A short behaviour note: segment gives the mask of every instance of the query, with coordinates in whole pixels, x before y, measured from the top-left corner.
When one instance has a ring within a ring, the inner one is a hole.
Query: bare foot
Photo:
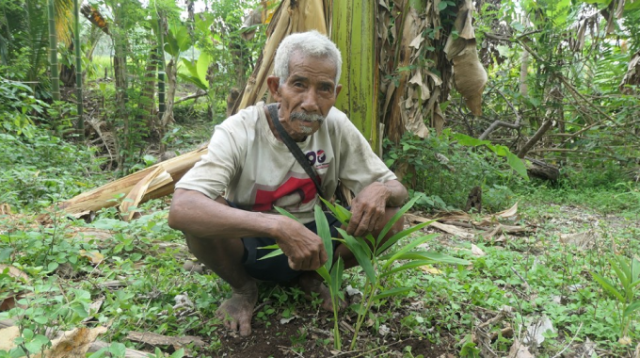
[[[323,300],[321,306],[324,310],[328,311],[333,312],[333,308],[331,296],[330,291],[323,281],[318,279],[315,272],[310,272],[301,275],[298,280],[298,284],[305,293],[305,297],[310,300],[314,292]],[[340,300],[340,304],[338,310],[346,308],[347,304],[345,300]]]
[[[216,312],[216,317],[221,320],[227,328],[234,332],[239,332],[241,336],[249,336],[251,333],[251,319],[253,314],[253,310],[258,298],[258,290],[255,282],[251,281],[240,289],[234,289],[231,297],[222,303]]]

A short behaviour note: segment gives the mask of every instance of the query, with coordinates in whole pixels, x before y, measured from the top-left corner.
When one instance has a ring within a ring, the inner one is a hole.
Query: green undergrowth
[[[49,131],[32,126],[29,137],[9,132],[0,132],[0,164],[0,203],[8,204],[16,209],[36,211],[50,205],[54,202],[70,198],[103,182],[105,175],[100,169],[100,161],[94,157],[93,150],[70,143],[53,134]]]
[[[496,162],[502,159],[478,149],[459,148],[468,154],[448,155],[457,169],[469,164],[464,156],[476,157],[482,179],[486,210],[503,210],[518,201],[518,215],[502,223],[528,227],[528,233],[464,239],[438,234],[418,248],[469,260],[470,266],[431,265],[417,267],[385,278],[384,286],[411,288],[376,301],[365,315],[359,352],[376,349],[375,356],[392,357],[392,350],[402,350],[407,358],[426,354],[387,344],[412,337],[444,347],[456,355],[472,357],[491,350],[505,357],[516,339],[524,342],[528,326],[542,317],[548,317],[553,327],[540,345],[530,344],[529,349],[537,357],[553,357],[567,347],[566,353],[575,352],[588,340],[594,343],[599,356],[630,356],[640,340],[638,311],[624,312],[638,301],[637,289],[629,292],[624,303],[593,277],[601,277],[618,291],[625,287],[614,267],[637,256],[640,236],[638,186],[618,173],[575,173],[556,183],[518,180],[501,161],[497,168],[485,167],[483,161]],[[70,219],[60,212],[49,213],[46,223],[35,219],[52,204],[105,182],[91,151],[69,144],[45,131],[36,131],[31,138],[3,133],[0,148],[5,154],[1,159],[0,204],[9,203],[14,214],[0,212],[0,265],[11,265],[28,275],[28,280],[11,278],[7,271],[0,273],[0,300],[18,296],[19,307],[0,313],[0,319],[15,319],[21,330],[20,345],[11,352],[0,352],[0,357],[16,357],[36,354],[50,345],[45,329],[67,330],[77,327],[109,326],[108,332],[99,338],[111,344],[101,352],[91,354],[93,358],[124,355],[124,348],[149,349],[145,345],[128,340],[129,332],[151,332],[172,336],[196,335],[205,339],[205,347],[185,346],[195,356],[216,356],[228,353],[224,340],[224,328],[214,314],[220,303],[230,295],[230,287],[211,272],[199,273],[183,269],[184,262],[194,259],[187,249],[182,234],[167,227],[168,198],[147,202],[137,209],[143,216],[129,223],[123,222],[114,208],[101,210],[92,223]],[[298,317],[286,324],[298,327],[296,335],[290,336],[290,350],[304,356],[310,342],[329,351],[333,345],[330,337],[313,334],[313,328],[331,329],[333,318],[317,310],[319,299],[309,302],[298,288],[260,284],[260,305],[252,320],[272,331],[282,332],[280,320]],[[438,193],[423,189],[444,201],[465,199],[467,186],[477,182],[454,177],[455,172],[426,166],[436,172],[428,174],[442,182]],[[342,289],[363,287],[366,275],[360,268],[344,271]],[[355,319],[359,305],[354,304],[338,316],[344,320]],[[449,180],[459,180],[458,192],[447,193],[444,184]],[[90,307],[92,303],[104,300],[98,311]],[[357,302],[358,294],[350,298],[351,303]]]

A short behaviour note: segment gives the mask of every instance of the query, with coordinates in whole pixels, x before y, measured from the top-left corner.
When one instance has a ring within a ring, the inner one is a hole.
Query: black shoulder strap
[[[325,198],[320,186],[319,178],[313,167],[310,165],[309,161],[295,142],[288,134],[283,127],[279,120],[278,111],[278,103],[274,103],[267,106],[272,122],[277,130],[282,140],[313,182],[315,185],[317,192],[320,197]]]

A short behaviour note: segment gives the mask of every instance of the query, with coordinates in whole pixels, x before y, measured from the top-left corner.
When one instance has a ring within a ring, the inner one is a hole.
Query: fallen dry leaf
[[[440,230],[453,235],[459,237],[463,239],[471,239],[474,237],[474,233],[471,232],[452,225],[444,224],[438,222],[434,222],[429,225]]]
[[[19,269],[11,265],[1,264],[0,265],[0,273],[1,273],[8,269],[8,272],[9,276],[17,279],[21,280],[26,283],[29,279],[29,276],[25,273]]]
[[[20,336],[19,327],[15,326],[4,328],[5,329],[0,329],[0,351],[8,351],[15,347],[14,340]]]
[[[11,210],[11,208],[9,204],[3,203],[4,204],[0,204],[0,215],[11,215],[13,214]]]
[[[104,255],[103,255],[97,251],[90,251],[80,250],[80,256],[83,257],[87,258],[92,264],[97,265],[101,263],[104,259]]]
[[[486,255],[486,253],[477,246],[474,244],[472,244],[471,247],[471,251],[474,256],[481,257]]]
[[[28,275],[19,269],[15,267],[10,265],[0,264],[0,274],[7,271],[8,275],[14,279],[20,281],[24,283],[28,283],[29,279]],[[3,300],[0,300],[0,312],[7,311],[13,308],[17,305],[17,301],[20,297],[21,292],[17,292],[12,296],[10,296]],[[23,307],[26,308],[26,306]]]
[[[533,320],[527,327],[527,331],[523,341],[526,344],[532,343],[538,346],[545,340],[544,333],[548,331],[555,332],[555,329],[550,319],[545,315]]]
[[[560,234],[560,242],[566,244],[572,244],[579,248],[585,248],[594,242],[595,237],[592,232],[587,231],[587,232],[568,234]]]
[[[630,345],[632,342],[631,338],[626,336],[624,336],[619,339],[618,343],[622,345]]]
[[[507,218],[516,215],[518,208],[518,203],[516,202],[512,207],[503,211],[496,213],[495,216],[502,218]]]
[[[95,340],[97,336],[107,331],[107,327],[97,327],[93,328],[81,327],[62,333],[59,338],[52,340],[52,348],[45,353],[44,357],[51,358],[84,358],[91,344]]]
[[[508,358],[534,358],[534,357],[529,351],[527,346],[522,344],[518,339],[515,339],[513,344],[509,352]]]
[[[196,346],[201,347],[205,346],[205,342],[200,337],[194,336],[184,336],[180,337],[168,336],[158,334],[150,332],[137,332],[129,332],[127,339],[134,341],[145,343],[154,346],[174,346],[181,347],[192,343]]]
[[[419,268],[428,273],[436,275],[438,274],[442,274],[442,271],[430,265],[425,265],[423,266],[419,266],[421,267]]]

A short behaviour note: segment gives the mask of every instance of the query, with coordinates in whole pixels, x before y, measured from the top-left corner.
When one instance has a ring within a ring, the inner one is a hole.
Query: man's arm
[[[368,232],[372,232],[380,225],[384,223],[385,212],[387,207],[401,207],[407,199],[408,195],[406,188],[397,180],[391,180],[384,183],[376,182],[372,183],[363,189],[354,199],[351,206],[352,216],[347,229],[347,233],[357,236],[365,235]]]
[[[228,206],[223,198],[213,200],[198,191],[177,189],[174,194],[170,210],[168,222],[170,227],[199,238],[214,240],[240,239],[242,237],[270,237],[276,240],[280,247],[288,258],[291,268],[297,270],[315,270],[327,261],[327,256],[321,239],[303,225],[294,220],[284,216],[239,210]]]

